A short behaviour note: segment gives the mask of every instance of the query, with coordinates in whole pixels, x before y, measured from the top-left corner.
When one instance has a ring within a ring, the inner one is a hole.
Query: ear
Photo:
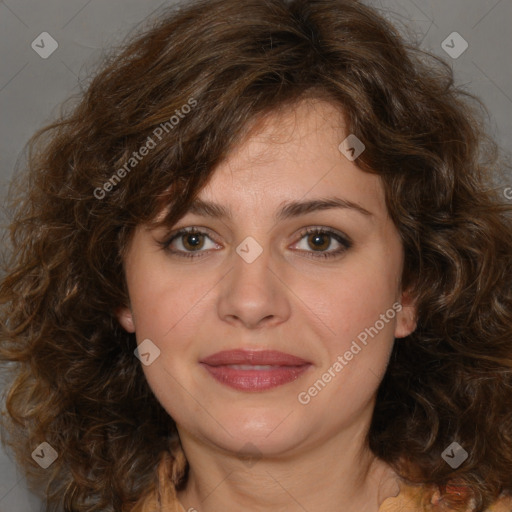
[[[416,302],[410,290],[407,290],[402,292],[400,303],[402,307],[397,313],[396,317],[397,319],[395,327],[395,338],[403,338],[411,334],[417,328],[417,311]]]
[[[124,307],[116,309],[116,316],[120,324],[127,332],[131,333],[135,333],[135,325],[134,320],[133,313],[129,307]]]

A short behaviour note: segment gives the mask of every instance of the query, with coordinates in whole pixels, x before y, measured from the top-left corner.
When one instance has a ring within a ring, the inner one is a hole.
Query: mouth
[[[296,380],[313,365],[309,362],[296,356],[276,351],[267,351],[232,350],[215,353],[199,362],[215,380],[231,388],[243,391],[265,391]]]

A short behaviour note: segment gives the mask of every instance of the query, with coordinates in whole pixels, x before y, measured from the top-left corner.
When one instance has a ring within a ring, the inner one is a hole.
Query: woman
[[[244,510],[445,511],[510,511],[512,506],[512,387],[511,208],[492,187],[492,174],[498,167],[469,96],[454,86],[450,67],[406,45],[387,22],[357,1],[205,0],[182,6],[131,42],[97,74],[79,105],[35,139],[28,172],[13,195],[12,256],[2,287],[4,330],[1,348],[2,360],[14,362],[6,405],[10,443],[27,475],[44,489],[51,510],[193,511]]]

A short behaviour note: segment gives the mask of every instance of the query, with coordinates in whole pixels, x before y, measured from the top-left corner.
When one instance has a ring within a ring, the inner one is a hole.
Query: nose
[[[220,292],[218,298],[218,315],[224,321],[234,325],[242,325],[249,329],[254,329],[277,325],[289,319],[291,308],[289,297],[289,291],[285,284],[284,274],[280,272],[276,263],[271,261],[270,251],[264,247],[262,252],[255,260],[250,263],[236,253],[233,254],[233,268],[220,283]]]

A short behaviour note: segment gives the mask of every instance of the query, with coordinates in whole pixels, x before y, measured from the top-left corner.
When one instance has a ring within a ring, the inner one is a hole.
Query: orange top
[[[174,459],[168,452],[163,455],[158,467],[158,486],[153,492],[141,498],[129,512],[188,512],[178,500],[175,485],[180,479],[186,465],[186,460],[183,452],[175,442],[173,453],[175,454]],[[407,485],[399,482],[400,491],[397,496],[387,498],[381,505],[378,512],[423,512],[421,505],[425,495],[425,487]],[[503,496],[485,511],[487,512],[512,512],[512,496]],[[435,505],[439,500],[440,495],[438,491],[433,497],[427,510],[436,511]],[[462,487],[451,486],[453,492],[464,492]],[[472,512],[470,507],[467,512]],[[194,508],[189,511],[194,512]]]

